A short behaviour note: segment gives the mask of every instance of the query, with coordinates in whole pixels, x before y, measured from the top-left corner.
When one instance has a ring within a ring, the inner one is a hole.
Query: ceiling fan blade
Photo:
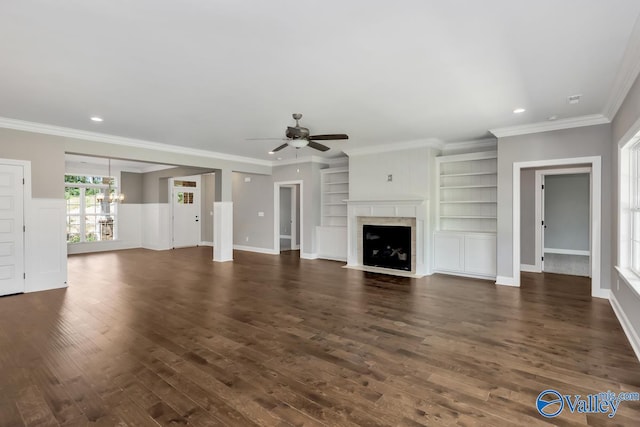
[[[276,152],[281,150],[288,146],[288,143],[284,143],[286,144],[283,144],[272,150],[270,151],[275,152]]]
[[[308,147],[313,148],[322,152],[327,151],[330,149],[329,147],[319,143],[313,141],[309,141],[308,146]]]
[[[269,140],[278,141],[287,140],[284,138],[246,138],[244,139],[248,141],[259,140]]]
[[[313,135],[308,138],[311,140],[344,140],[348,139],[348,135],[344,134],[328,134],[324,135]]]

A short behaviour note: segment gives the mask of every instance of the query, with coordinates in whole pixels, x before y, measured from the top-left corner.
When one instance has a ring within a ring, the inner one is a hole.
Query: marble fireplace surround
[[[423,199],[406,199],[404,200],[348,200],[348,220],[347,224],[348,230],[347,267],[372,272],[409,277],[422,277],[430,273],[426,250],[429,244],[428,233],[428,202]],[[362,263],[362,232],[364,224],[371,225],[388,225],[411,226],[412,248],[411,272],[385,268],[367,266]]]

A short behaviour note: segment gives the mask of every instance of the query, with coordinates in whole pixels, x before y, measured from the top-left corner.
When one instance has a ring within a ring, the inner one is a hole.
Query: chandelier
[[[106,199],[110,202],[108,203],[121,202],[124,200],[124,194],[118,193],[117,189],[112,190],[113,179],[111,175],[111,160],[109,157],[108,162],[108,176],[102,179],[103,184],[107,184],[108,186],[107,191],[107,195],[105,195],[104,191],[96,195],[96,199],[101,202]]]

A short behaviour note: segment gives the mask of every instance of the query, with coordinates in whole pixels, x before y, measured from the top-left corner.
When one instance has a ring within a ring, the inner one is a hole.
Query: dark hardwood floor
[[[639,391],[640,367],[607,300],[590,299],[588,279],[567,276],[524,274],[521,289],[497,287],[491,282],[438,275],[418,280],[365,273],[341,268],[341,262],[300,260],[295,251],[276,256],[236,252],[234,263],[211,263],[211,247],[163,251],[133,250],[69,257],[69,289],[0,298],[0,426],[153,425],[236,426],[341,425],[380,426],[457,425],[512,426],[548,425],[535,408],[536,396],[549,387],[568,394],[587,394],[605,391]],[[566,411],[549,422],[558,425],[640,425],[640,402],[623,402],[613,420],[603,415],[573,415]]]

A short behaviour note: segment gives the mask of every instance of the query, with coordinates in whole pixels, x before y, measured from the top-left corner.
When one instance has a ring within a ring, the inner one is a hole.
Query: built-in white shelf
[[[469,172],[471,173],[466,173],[446,174],[441,174],[440,176],[445,178],[452,177],[470,176],[487,175],[497,175],[497,172]]]
[[[349,193],[349,175],[347,166],[346,167],[330,168],[321,170],[321,226],[316,227],[317,249],[318,256],[321,258],[345,261],[347,252],[347,201]]]
[[[437,204],[436,229],[434,237],[434,269],[441,272],[482,277],[495,277],[496,265],[497,193],[497,152],[474,153],[436,157],[438,190],[435,195]]]
[[[458,189],[479,188],[497,188],[497,185],[463,185],[461,186],[441,186],[440,188],[441,190],[454,189]]]
[[[439,217],[444,218],[451,218],[472,219],[495,219],[498,217],[494,216],[484,216],[464,215],[442,215]]]

